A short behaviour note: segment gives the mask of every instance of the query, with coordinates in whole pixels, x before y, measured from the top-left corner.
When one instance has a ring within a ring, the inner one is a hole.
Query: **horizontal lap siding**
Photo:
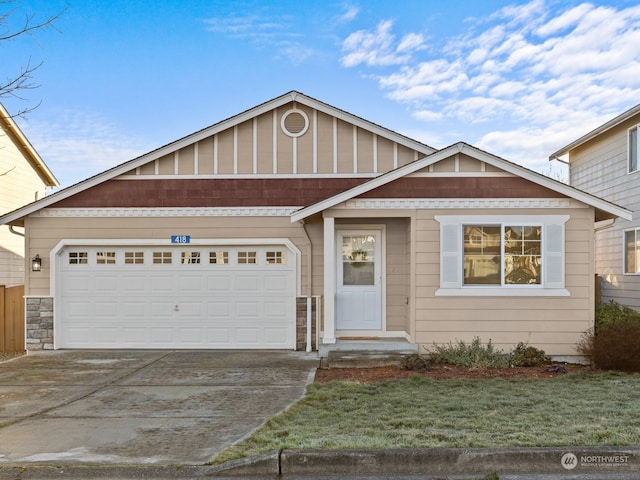
[[[640,172],[628,174],[628,129],[640,123],[640,118],[636,116],[594,140],[570,151],[572,185],[625,207],[635,212],[635,220],[629,221],[617,218],[612,226],[596,232],[596,273],[601,277],[601,300],[605,303],[613,300],[621,304],[632,307],[640,311],[640,275],[624,275],[623,270],[623,236],[626,229],[640,228],[640,217],[637,212],[640,211]]]
[[[432,347],[434,343],[447,343],[462,340],[470,343],[477,335],[484,343],[490,340],[500,348],[509,350],[519,342],[525,342],[542,349],[551,355],[564,355],[575,354],[575,345],[582,333],[593,324],[593,269],[590,262],[593,243],[589,229],[593,221],[593,210],[589,208],[580,209],[540,211],[536,213],[553,215],[568,214],[572,217],[566,224],[565,240],[566,256],[566,287],[572,295],[568,297],[435,297],[440,281],[440,224],[434,220],[434,215],[481,215],[485,214],[530,215],[532,211],[510,210],[418,211],[416,250],[417,289],[416,314],[416,343],[420,344],[423,351]]]

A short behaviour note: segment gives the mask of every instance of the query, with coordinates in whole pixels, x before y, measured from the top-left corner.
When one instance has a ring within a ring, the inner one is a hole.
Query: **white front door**
[[[336,330],[359,330],[378,331],[382,329],[382,270],[381,239],[382,235],[380,230],[351,230],[337,232]]]

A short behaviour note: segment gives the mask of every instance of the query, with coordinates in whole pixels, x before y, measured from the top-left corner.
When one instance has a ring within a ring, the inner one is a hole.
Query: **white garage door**
[[[64,247],[60,254],[55,337],[57,348],[275,348],[295,348],[295,256],[284,246],[126,246],[82,247]]]

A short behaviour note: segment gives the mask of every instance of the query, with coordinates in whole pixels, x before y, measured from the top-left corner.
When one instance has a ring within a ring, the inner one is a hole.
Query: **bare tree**
[[[57,14],[41,19],[37,19],[34,14],[25,13],[21,14],[18,7],[14,5],[16,0],[0,0],[0,46],[24,36],[29,36],[33,38],[36,32],[55,27],[54,22],[67,10],[68,6]],[[33,89],[40,86],[33,81],[35,71],[41,66],[42,62],[35,64],[28,57],[23,65],[19,67],[18,71],[4,78],[0,78],[0,101],[5,98],[11,97],[25,100],[22,96],[23,91]],[[13,116],[22,116],[36,107],[28,107],[13,114]]]

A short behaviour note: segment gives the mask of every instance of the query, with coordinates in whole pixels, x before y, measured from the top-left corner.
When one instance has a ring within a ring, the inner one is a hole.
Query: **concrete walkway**
[[[317,354],[283,351],[56,351],[33,354],[0,364],[0,467],[39,465],[198,465],[255,430],[267,419],[301,398],[319,363]]]

